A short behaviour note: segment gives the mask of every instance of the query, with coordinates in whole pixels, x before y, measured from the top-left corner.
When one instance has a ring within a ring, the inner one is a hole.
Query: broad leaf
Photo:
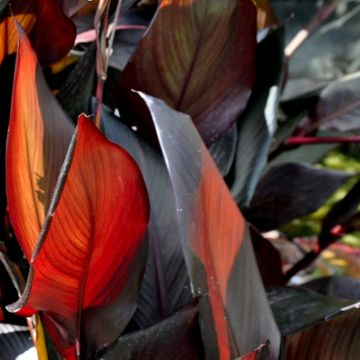
[[[178,233],[173,230],[176,226],[176,220],[175,203],[169,176],[166,169],[165,163],[160,154],[155,151],[148,145],[137,137],[135,133],[121,123],[119,119],[114,116],[107,107],[103,105],[102,123],[104,132],[107,137],[127,150],[137,162],[144,177],[150,200],[150,218],[147,233],[149,244],[149,256],[142,284],[138,306],[134,318],[135,326],[142,328],[150,326],[191,302],[191,294],[187,271],[185,266],[183,254]]]
[[[294,219],[308,214],[318,209],[328,198],[333,192],[349,179],[351,178],[352,174],[343,172],[321,169],[298,163],[289,163],[271,168],[264,176],[259,183],[254,196],[249,206],[246,210],[246,216],[249,221],[262,231],[276,229]]]
[[[200,133],[207,143],[212,142],[231,127],[245,107],[253,85],[255,66],[256,34],[256,9],[250,0],[202,0],[196,1],[170,0],[162,0],[155,18],[139,45],[134,57],[125,69],[120,80],[120,91],[116,95],[120,103],[124,103],[124,95],[128,100],[131,95],[130,89],[140,90],[160,98],[175,109],[190,114]],[[152,129],[151,121],[144,124],[144,120],[138,127],[145,126]]]
[[[332,129],[344,131],[360,130],[360,124],[359,118],[360,114],[360,72],[357,72],[332,83],[329,85],[321,92],[319,101],[315,109],[310,115],[308,128],[304,130],[307,132],[320,126],[324,129]]]
[[[358,326],[360,319],[359,303],[352,304],[351,302],[334,299],[311,292],[299,289],[285,288],[281,289],[273,289],[269,294],[270,302],[281,331],[284,336],[284,350],[282,355],[284,359],[309,360],[322,359],[339,360],[356,359],[359,353],[360,349],[359,343],[360,339],[360,334]]]
[[[14,19],[21,24],[21,25],[30,36],[32,44],[42,64],[46,65],[56,61],[66,55],[73,45],[75,38],[75,28],[71,21],[65,16],[58,1],[56,0],[19,0],[11,2],[11,10],[14,17],[10,13],[10,9],[8,9],[0,21],[0,65],[6,55],[15,53],[17,48],[17,32]],[[56,18],[56,24],[53,23]]]
[[[20,326],[9,324],[0,323],[0,359],[13,360],[36,360],[38,359],[28,328],[24,326]]]
[[[26,257],[29,261],[46,214],[50,201],[74,128],[48,88],[41,70],[37,62],[36,56],[22,28],[18,26],[19,41],[17,55],[8,137],[6,161],[6,173],[8,205],[14,231]]]
[[[185,360],[203,360],[203,349],[202,342],[198,326],[198,318],[197,307],[194,306],[183,310],[147,329],[131,334],[120,337],[112,347],[99,357],[99,359],[110,360],[115,360],[119,359],[126,360]]]
[[[257,75],[255,86],[247,107],[239,121],[238,125],[239,137],[235,165],[234,169],[235,173],[235,178],[231,188],[231,192],[240,206],[245,206],[249,204],[262,171],[266,163],[271,144],[272,138],[276,129],[278,101],[280,91],[279,86],[282,76],[283,67],[284,29],[279,28],[270,32],[264,40],[262,40],[258,46],[257,59]]]
[[[86,116],[80,116],[78,124],[75,149],[69,150],[46,221],[32,257],[29,277],[24,293],[18,302],[7,308],[27,317],[37,310],[46,311],[50,316],[46,321],[46,326],[51,329],[50,334],[55,335],[55,323],[63,328],[62,339],[56,338],[56,345],[66,359],[75,359],[75,344],[79,350],[82,335],[86,338],[88,344],[93,346],[111,342],[121,333],[135,309],[135,303],[138,292],[138,283],[144,263],[144,256],[135,261],[148,220],[148,201],[144,183],[138,167],[127,152],[106,140]],[[114,300],[121,302],[121,310],[127,312],[121,317],[116,317],[118,309],[114,308],[112,314],[102,314],[104,307],[111,306]],[[92,336],[98,333],[101,328],[101,338]],[[109,317],[113,317],[112,324],[107,324]],[[99,312],[102,316],[95,321],[95,317]],[[84,334],[80,333],[82,326],[86,330]]]
[[[228,359],[247,354],[269,339],[271,344],[270,358],[277,358],[279,342],[278,332],[270,311],[259,275],[246,224],[204,144],[188,116],[171,109],[162,101],[140,93],[148,107],[155,125],[161,147],[169,172],[174,192],[178,224],[175,230],[179,233],[192,286],[193,295],[203,297],[200,301],[200,315],[201,331],[206,347],[205,351],[208,358]]]

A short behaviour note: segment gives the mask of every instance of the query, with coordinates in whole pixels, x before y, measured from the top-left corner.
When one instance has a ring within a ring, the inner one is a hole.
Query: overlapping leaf
[[[132,60],[125,69],[120,81],[120,91],[116,95],[121,103],[125,97],[129,98],[131,89],[139,90],[160,98],[175,109],[191,115],[193,120],[205,141],[209,144],[230,128],[245,107],[251,91],[254,79],[256,40],[256,9],[250,0],[201,0],[197,1],[189,0],[162,0],[157,15],[143,39],[142,39]]]
[[[37,62],[36,56],[22,28],[18,26],[19,41],[13,89],[13,93],[8,136],[6,166],[7,188],[8,207],[15,232],[26,257],[29,261],[34,248],[50,202],[51,196],[73,132],[74,127],[52,95],[47,85]]]
[[[106,353],[98,358],[108,360],[115,360],[119,359],[126,360],[166,360],[170,359],[175,360],[203,360],[203,348],[198,325],[198,315],[196,306],[192,306],[179,312],[149,328],[130,335],[126,335],[120,338]]]
[[[15,53],[17,46],[17,32],[14,18],[18,21],[25,30],[27,34],[30,34],[31,41],[42,64],[48,64],[57,61],[67,53],[73,45],[75,38],[75,28],[71,21],[65,16],[58,1],[54,0],[18,0],[11,3],[11,13],[9,7],[0,21],[0,65],[6,55]],[[53,25],[56,18],[56,26]]]
[[[186,264],[189,272],[193,295],[203,297],[200,301],[200,318],[202,335],[206,344],[206,355],[210,358],[228,359],[247,354],[270,338],[270,358],[277,359],[279,342],[278,331],[271,314],[258,272],[246,225],[223,180],[188,116],[172,110],[160,100],[141,94],[149,109],[155,125],[159,140],[173,186],[175,198],[179,232],[185,255]],[[247,301],[251,298],[252,302]]]
[[[7,164],[7,173],[8,183],[7,190],[10,212],[14,216],[13,223],[26,256],[29,259],[42,223],[51,195],[73,131],[73,127],[52,96],[38,67],[36,57],[22,29],[18,26],[19,34],[19,42],[17,62],[14,83],[10,124],[8,139]],[[27,88],[27,92],[22,91]]]
[[[62,171],[66,178],[58,204],[52,203],[46,222],[42,231],[43,236],[37,245],[32,257],[30,273],[25,291],[20,300],[8,308],[27,316],[38,310],[46,311],[50,316],[45,323],[49,326],[50,319],[59,322],[66,332],[61,344],[57,338],[57,345],[67,359],[75,358],[75,343],[81,341],[80,334],[82,322],[86,329],[86,339],[93,334],[91,327],[104,325],[99,318],[97,322],[88,319],[97,308],[102,309],[116,299],[124,290],[130,278],[137,284],[144,262],[144,256],[135,264],[134,260],[141,244],[148,218],[148,208],[147,195],[141,174],[136,164],[124,150],[106,140],[86,116],[80,116],[77,137],[73,155],[69,152]],[[135,285],[125,296],[130,304],[134,304],[137,294],[137,289]],[[124,328],[132,312],[126,307],[127,313],[120,328]],[[109,342],[119,335],[113,332]],[[119,318],[114,318],[114,323],[118,322]],[[67,173],[66,166],[71,162]],[[62,180],[60,176],[58,186]]]
[[[269,294],[270,302],[281,331],[284,336],[284,351],[283,355],[285,359],[308,360],[326,359],[335,360],[356,359],[360,350],[359,344],[360,336],[359,328],[360,318],[359,303],[354,304],[348,301],[333,299],[307,291],[299,289],[286,288],[282,289],[273,289]]]
[[[360,115],[360,72],[358,72],[347,76],[329,85],[321,92],[319,102],[315,110],[310,117],[312,127],[320,126],[325,129],[334,129],[342,131],[360,130],[360,123],[359,119]]]
[[[137,162],[143,174],[149,195],[150,205],[150,218],[147,233],[149,244],[149,254],[142,284],[138,306],[134,318],[135,326],[142,328],[147,327],[168,316],[191,302],[191,294],[187,271],[185,266],[183,254],[178,233],[174,230],[176,223],[175,203],[170,180],[164,161],[159,154],[148,145],[137,137],[135,133],[121,123],[119,119],[114,116],[107,107],[103,105],[102,123],[104,132],[107,137],[127,150]]]
[[[250,202],[263,169],[266,163],[271,144],[271,141],[277,126],[277,114],[278,100],[280,91],[279,86],[282,78],[283,66],[284,28],[279,28],[271,32],[259,43],[257,53],[257,76],[253,92],[251,96],[247,107],[239,121],[238,127],[239,135],[234,171],[235,173],[235,178],[231,188],[231,192],[240,206],[247,206]],[[271,61],[269,61],[270,55],[271,53]]]

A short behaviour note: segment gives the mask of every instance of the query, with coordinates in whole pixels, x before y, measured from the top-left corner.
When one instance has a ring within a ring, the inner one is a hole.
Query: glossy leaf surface
[[[46,83],[35,54],[22,28],[18,26],[19,41],[14,82],[7,146],[6,165],[7,196],[9,210],[15,233],[25,255],[29,261],[46,214],[50,201],[74,128],[52,94]]]
[[[287,288],[282,289],[273,289],[269,294],[270,302],[282,334],[286,336],[284,340],[284,351],[283,355],[285,359],[304,360],[326,359],[335,360],[356,359],[359,353],[360,348],[359,343],[360,335],[359,328],[360,316],[359,303],[352,303],[348,301],[334,299],[301,289]]]
[[[75,356],[75,341],[80,342],[81,322],[86,322],[83,315],[111,304],[123,291],[134,271],[137,277],[142,275],[135,269],[141,265],[142,261],[134,262],[146,228],[148,219],[148,200],[142,177],[136,164],[127,152],[106,140],[86,116],[80,116],[77,137],[73,155],[69,154],[71,162],[60,198],[54,213],[50,212],[46,220],[47,232],[37,245],[32,257],[30,273],[25,291],[20,300],[8,308],[26,317],[38,310],[45,311],[66,330],[66,334],[61,345],[57,344],[64,357],[71,359]],[[128,295],[134,304],[138,289],[134,289]],[[118,334],[113,333],[109,342],[119,335],[120,329]],[[95,326],[104,326],[98,321]],[[91,331],[86,323],[86,331]]]
[[[170,359],[175,360],[203,360],[203,351],[202,342],[198,326],[198,318],[197,307],[195,306],[179,312],[147,329],[131,334],[120,337],[116,342],[106,353],[98,358],[108,360],[115,360],[119,359],[126,360],[166,360]]]
[[[71,21],[65,16],[58,1],[54,0],[18,0],[11,3],[11,9],[14,17],[11,16],[9,8],[7,9],[0,23],[0,64],[6,55],[15,53],[17,48],[17,32],[14,19],[21,24],[27,34],[29,34],[33,46],[42,64],[46,65],[54,62],[65,56],[72,47],[75,39],[75,28]],[[56,18],[56,26],[53,25]]]
[[[235,165],[234,169],[235,173],[235,178],[231,187],[231,191],[235,199],[240,206],[244,206],[248,205],[254,193],[259,178],[266,163],[271,144],[272,138],[276,129],[278,100],[280,91],[279,86],[282,76],[283,67],[284,29],[279,28],[272,31],[259,43],[257,53],[257,76],[253,92],[251,96],[247,107],[240,119],[238,125],[239,136],[237,148]]]
[[[144,177],[150,200],[150,218],[147,233],[149,244],[149,254],[143,280],[137,309],[133,319],[137,327],[143,328],[152,325],[191,302],[191,294],[187,270],[185,266],[179,235],[174,229],[177,225],[175,207],[175,203],[170,180],[165,163],[160,154],[154,150],[147,144],[139,139],[134,132],[121,123],[119,118],[115,117],[107,107],[103,105],[102,123],[104,132],[107,137],[127,150],[137,162]]]
[[[208,358],[228,359],[247,354],[269,339],[271,343],[270,358],[277,358],[279,341],[278,332],[270,311],[259,275],[245,222],[241,215],[212,159],[189,117],[170,108],[162,101],[140,93],[148,107],[155,125],[162,151],[168,168],[174,191],[179,232],[192,287],[193,295],[203,297],[200,301],[200,319],[202,335],[206,346],[205,352]],[[251,297],[252,303],[247,302]]]
[[[247,219],[259,229],[265,231],[278,228],[291,220],[308,214],[318,209],[337,188],[351,178],[352,174],[343,172],[321,169],[298,163],[289,163],[271,168],[263,177],[258,185],[253,199],[249,207],[246,211]],[[291,192],[287,191],[291,188]]]
[[[218,0],[202,0],[198,1],[188,0],[162,0],[156,17],[140,43],[133,58],[125,69],[120,81],[120,92],[116,95],[121,103],[124,96],[129,98],[131,89],[139,90],[160,98],[175,109],[190,114],[200,133],[207,143],[211,143],[222,134],[226,132],[237,119],[247,103],[254,81],[256,40],[256,8],[249,0],[227,0],[219,2]]]

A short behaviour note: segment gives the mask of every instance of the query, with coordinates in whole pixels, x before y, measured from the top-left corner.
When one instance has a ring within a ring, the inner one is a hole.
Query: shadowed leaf
[[[175,109],[190,114],[200,133],[207,143],[212,142],[231,127],[245,107],[252,88],[254,77],[254,64],[256,45],[256,8],[249,0],[201,0],[197,1],[189,0],[163,0],[160,4],[156,17],[140,43],[133,58],[125,69],[119,84],[120,90],[115,94],[119,101],[124,104],[124,97],[132,101],[138,100],[131,97],[130,89],[139,90],[160,98]],[[149,118],[146,123],[142,115],[143,122],[138,127],[153,128]]]
[[[153,324],[191,302],[191,294],[187,271],[185,266],[183,254],[178,233],[173,229],[177,227],[176,220],[175,203],[169,176],[164,161],[160,155],[144,142],[139,139],[134,132],[121,123],[119,119],[114,116],[107,107],[103,106],[102,124],[104,132],[109,139],[117,143],[128,151],[137,162],[144,177],[150,200],[150,218],[147,233],[149,244],[149,256],[142,284],[138,306],[133,319],[137,327],[144,328]]]
[[[301,289],[290,288],[274,289],[269,292],[269,298],[275,317],[277,320],[281,331],[284,336],[284,351],[283,356],[285,359],[308,360],[327,359],[331,360],[356,359],[360,350],[360,331],[359,333],[360,316],[359,303],[352,304],[348,301],[334,299]]]
[[[183,310],[147,329],[128,335],[119,338],[114,345],[98,358],[106,360],[115,360],[119,359],[126,360],[189,360],[201,360],[204,358],[203,353],[203,348],[197,321],[198,316],[197,311],[197,306]]]
[[[253,195],[258,181],[262,171],[266,163],[272,140],[276,127],[277,117],[278,98],[280,93],[279,84],[282,78],[283,65],[284,31],[283,27],[270,32],[259,44],[257,52],[257,76],[253,92],[250,98],[248,106],[239,120],[238,125],[239,136],[234,170],[235,172],[235,178],[230,190],[240,206],[247,206]]]
[[[347,76],[339,80],[332,83],[322,90],[319,101],[314,111],[310,114],[309,125],[311,129],[319,127],[319,126],[324,129],[333,129],[343,131],[347,131],[360,130],[360,123],[359,119],[360,113],[360,72],[358,72]]]
[[[206,345],[205,354],[210,358],[228,359],[247,354],[269,339],[271,343],[270,358],[277,359],[279,341],[277,329],[268,306],[256,263],[245,222],[241,215],[211,157],[191,121],[190,117],[169,108],[162,101],[140,93],[149,108],[156,130],[172,183],[175,199],[179,233],[192,286],[193,295],[203,297],[200,301],[200,321],[202,336]],[[247,302],[250,297],[252,302]]]
[[[271,168],[264,176],[259,183],[254,196],[250,205],[246,210],[246,216],[249,221],[262,231],[266,231],[276,229],[294,219],[308,214],[318,209],[328,198],[333,192],[349,179],[351,178],[352,174],[343,172],[320,169],[303,164],[289,163]]]
[[[20,300],[7,308],[24,316],[28,316],[38,310],[46,311],[49,315],[45,322],[58,348],[66,359],[75,359],[75,342],[81,343],[80,331],[82,323],[86,330],[84,336],[90,346],[111,342],[121,333],[135,309],[135,303],[138,293],[138,286],[132,286],[139,282],[144,264],[145,256],[134,260],[141,245],[148,218],[148,204],[146,191],[139,169],[128,153],[108,141],[104,137],[84,115],[79,120],[75,149],[70,148],[57,184],[61,195],[58,201],[54,198],[31,261],[31,268],[26,288]],[[113,301],[122,301],[126,298],[123,318],[103,313],[103,309],[109,306],[113,312],[121,310],[111,308]],[[55,337],[56,325],[63,327],[62,338]],[[103,337],[91,337],[100,329]],[[112,324],[103,323],[109,316],[113,320]],[[101,314],[100,318],[93,320],[95,312]]]
[[[37,355],[32,341],[30,335],[28,328],[24,326],[20,326],[9,324],[0,323],[0,359],[13,360],[37,360]]]

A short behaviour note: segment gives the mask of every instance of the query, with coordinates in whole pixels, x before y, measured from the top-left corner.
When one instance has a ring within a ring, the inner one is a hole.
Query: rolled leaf
[[[18,0],[11,3],[11,10],[8,8],[0,21],[0,65],[6,55],[15,53],[17,48],[17,32],[14,18],[24,28],[26,33],[30,35],[31,42],[42,64],[46,65],[54,62],[65,56],[72,47],[74,43],[76,33],[74,25],[64,14],[58,1],[56,0]]]
[[[36,56],[21,26],[17,25],[19,39],[15,73],[7,144],[6,163],[6,176],[8,207],[13,227],[18,240],[26,257],[29,261],[46,214],[50,201],[74,128],[67,116],[56,101],[47,85],[42,72],[38,64]]]
[[[120,103],[124,103],[124,97],[131,100],[131,89],[139,90],[162,99],[174,109],[190,114],[205,142],[210,143],[227,131],[236,120],[245,107],[253,86],[255,71],[256,31],[256,9],[250,0],[201,0],[197,1],[163,0],[160,4],[156,17],[140,43],[133,58],[125,69],[120,80],[120,91],[115,94]],[[150,118],[146,124],[145,119],[138,127],[152,128]]]
[[[234,181],[231,187],[231,191],[235,199],[240,206],[247,206],[251,200],[253,195],[258,181],[267,161],[272,139],[276,129],[277,123],[277,118],[278,102],[280,91],[279,87],[282,78],[284,50],[284,28],[279,28],[272,31],[259,43],[257,53],[257,76],[253,92],[250,98],[248,106],[239,120],[238,127],[239,134],[234,168],[235,176]]]
[[[106,140],[89,119],[82,115],[79,120],[75,149],[68,153],[56,188],[63,187],[60,193],[56,192],[38,243],[32,256],[30,272],[25,290],[19,301],[8,307],[8,309],[26,317],[41,309],[50,315],[45,324],[52,329],[52,336],[56,324],[64,328],[63,339],[57,339],[56,345],[66,359],[74,359],[76,351],[80,351],[82,323],[92,335],[91,326],[105,326],[100,322],[88,321],[95,309],[100,311],[119,297],[126,297],[127,303],[134,304],[137,293],[137,286],[127,287],[129,281],[136,283],[141,274],[138,268],[143,268],[145,257],[135,260],[147,225],[149,209],[147,196],[142,176],[136,164],[124,150]],[[128,314],[119,328],[124,328],[132,313],[127,307]],[[118,328],[119,333],[112,333],[108,342],[113,341],[121,332]],[[57,205],[55,198],[60,195]],[[120,320],[114,317],[115,322]]]
[[[246,224],[204,144],[188,116],[173,110],[160,100],[140,93],[150,111],[170,176],[174,192],[178,225],[177,230],[181,239],[194,297],[200,296],[200,325],[206,348],[205,352],[208,359],[230,359],[245,355],[270,339],[270,358],[277,359],[279,347],[279,334],[268,305],[257,267]]]

